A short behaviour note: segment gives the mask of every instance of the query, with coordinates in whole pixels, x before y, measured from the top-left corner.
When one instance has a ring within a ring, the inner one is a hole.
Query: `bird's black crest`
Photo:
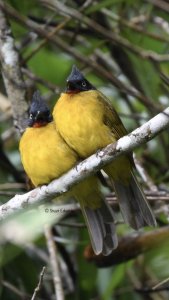
[[[83,75],[75,65],[73,65],[72,70],[70,74],[67,79],[67,87],[66,92],[69,93],[74,93],[84,91],[94,90],[96,89]]]
[[[38,90],[36,91],[35,91],[33,95],[31,104],[30,109],[30,113],[36,113],[37,111],[44,112],[49,112],[50,114],[50,111],[48,107],[43,98]]]
[[[71,72],[67,79],[67,82],[81,81],[85,80],[85,78],[78,68],[74,65],[73,66]]]
[[[29,114],[29,124],[27,124],[31,127],[36,123],[48,123],[52,121],[52,117],[50,113],[50,111],[48,107],[43,98],[38,90],[36,91],[35,91],[33,95],[32,100],[30,107]]]

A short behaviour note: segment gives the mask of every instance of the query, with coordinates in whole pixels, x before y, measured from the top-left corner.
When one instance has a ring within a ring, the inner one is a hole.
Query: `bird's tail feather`
[[[86,221],[93,249],[96,255],[100,254],[101,252],[104,256],[111,254],[112,250],[116,248],[118,244],[117,236],[115,230],[114,218],[113,213],[111,209],[108,204],[104,201],[101,202],[101,207],[100,207],[96,209],[92,209],[83,205],[81,202],[80,206],[81,205],[82,212]]]
[[[137,229],[147,225],[148,226],[156,226],[156,221],[154,216],[146,200],[146,198],[140,187],[134,174],[132,172],[131,177],[129,184],[124,185],[124,184],[119,181],[115,181],[113,182],[115,190],[116,193],[118,198],[121,211],[125,222],[129,224],[132,228]]]

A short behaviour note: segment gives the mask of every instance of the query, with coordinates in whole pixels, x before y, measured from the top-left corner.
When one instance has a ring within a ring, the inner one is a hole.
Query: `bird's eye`
[[[82,81],[82,86],[85,87],[86,87],[86,82],[84,81]]]
[[[33,114],[30,114],[29,117],[31,119],[33,119]]]

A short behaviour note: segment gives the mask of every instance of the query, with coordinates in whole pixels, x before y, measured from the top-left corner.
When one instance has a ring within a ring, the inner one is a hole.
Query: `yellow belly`
[[[20,150],[22,163],[26,172],[35,186],[49,183],[52,179],[60,177],[64,173],[73,167],[76,163],[78,158],[75,152],[68,147],[59,134],[56,130],[53,122],[46,126],[38,128],[27,128],[21,139],[20,144]]]

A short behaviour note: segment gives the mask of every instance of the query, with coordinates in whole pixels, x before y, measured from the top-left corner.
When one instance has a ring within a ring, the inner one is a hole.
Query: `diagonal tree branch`
[[[10,27],[8,23],[5,15],[2,9],[0,7],[0,60],[2,68],[2,73],[6,90],[8,96],[11,101],[13,113],[14,121],[14,125],[20,133],[23,132],[24,126],[24,120],[26,119],[27,115],[28,106],[25,100],[26,96],[26,92],[24,82],[23,80],[19,63],[19,57],[14,45],[14,41]],[[3,1],[0,0],[0,5],[3,5]]]
[[[133,131],[129,134],[121,138],[115,143],[109,145],[103,149],[99,151],[80,163],[68,172],[59,178],[51,182],[49,185],[45,186],[39,187],[25,194],[21,195],[17,195],[10,200],[6,203],[0,206],[0,220],[1,220],[15,212],[23,209],[28,207],[33,204],[38,203],[51,198],[54,196],[58,196],[67,191],[75,184],[81,181],[87,177],[91,174],[96,172],[106,164],[112,161],[121,155],[127,153],[131,151],[135,148],[149,141],[157,135],[163,130],[169,127],[169,107],[161,113],[157,115],[153,118],[140,127]]]

